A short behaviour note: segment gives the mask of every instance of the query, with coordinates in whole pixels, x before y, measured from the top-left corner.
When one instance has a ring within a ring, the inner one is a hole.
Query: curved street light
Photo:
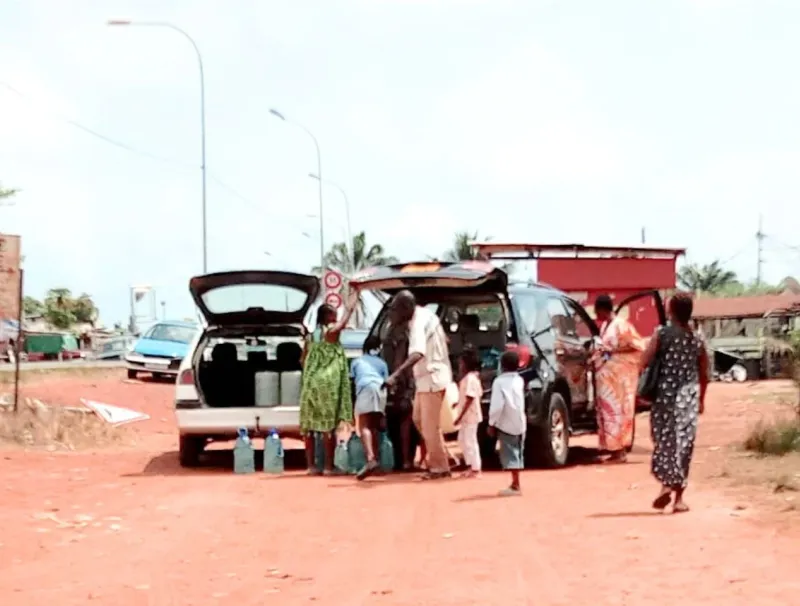
[[[349,201],[346,193],[343,188],[336,183],[326,180],[322,180],[319,175],[313,173],[309,173],[309,177],[338,190],[342,195],[344,200],[346,217],[346,223],[348,243],[347,247],[350,252],[351,262],[353,262],[353,242],[350,218],[350,212]]]
[[[322,181],[319,179],[318,197],[319,195],[319,220],[320,272],[324,275],[325,268],[324,257],[325,259],[324,236],[323,199],[323,192]],[[317,155],[317,175],[321,175],[321,156],[320,147],[318,141],[311,131],[300,123],[289,120],[280,112],[273,108],[268,111],[274,116],[301,129],[313,140]]]
[[[204,67],[201,53],[193,38],[186,31],[175,25],[167,22],[153,21],[135,21],[127,19],[112,19],[107,21],[108,26],[129,26],[160,27],[170,29],[180,34],[189,41],[196,54],[199,68],[200,86],[201,154],[202,198],[202,237],[203,259],[203,273],[207,273],[207,186],[206,163],[206,135],[205,102]]]

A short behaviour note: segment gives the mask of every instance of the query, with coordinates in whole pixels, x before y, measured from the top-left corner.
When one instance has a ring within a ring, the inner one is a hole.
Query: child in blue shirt
[[[357,420],[357,428],[363,444],[367,462],[357,475],[357,480],[363,480],[380,468],[377,459],[379,451],[379,437],[386,406],[386,394],[383,386],[389,375],[387,363],[379,356],[380,340],[375,336],[370,336],[365,340],[363,348],[363,355],[352,362],[350,375],[354,378],[356,395],[354,413]]]

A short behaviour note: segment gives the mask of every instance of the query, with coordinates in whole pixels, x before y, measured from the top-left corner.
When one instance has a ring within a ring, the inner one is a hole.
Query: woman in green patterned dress
[[[300,404],[300,428],[304,438],[308,473],[312,475],[323,473],[327,475],[333,472],[333,461],[335,446],[335,431],[341,421],[353,422],[353,411],[348,362],[343,348],[339,341],[340,332],[345,328],[358,301],[358,293],[353,290],[342,318],[337,322],[337,311],[328,304],[320,305],[317,311],[316,328],[306,341],[303,356],[303,371]],[[324,447],[324,471],[317,468],[315,458],[316,434],[321,434]]]

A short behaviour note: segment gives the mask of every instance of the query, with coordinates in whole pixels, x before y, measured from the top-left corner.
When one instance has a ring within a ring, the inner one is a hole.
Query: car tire
[[[198,467],[200,457],[206,445],[206,440],[204,437],[180,435],[179,440],[179,459],[181,467],[188,468]]]
[[[127,378],[130,379],[136,379],[137,377],[137,371],[129,369],[127,371]]]
[[[561,393],[553,392],[550,397],[547,417],[542,425],[529,426],[525,446],[526,461],[540,466],[551,468],[563,467],[567,463],[569,451],[569,416],[566,403]]]

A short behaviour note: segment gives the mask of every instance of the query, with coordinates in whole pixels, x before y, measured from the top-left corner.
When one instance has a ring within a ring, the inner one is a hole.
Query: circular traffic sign
[[[340,288],[342,284],[342,280],[341,275],[337,272],[332,270],[328,270],[324,277],[324,283],[326,288],[330,290],[336,290]]]
[[[337,293],[333,292],[328,294],[325,298],[325,303],[329,305],[335,309],[338,309],[342,304],[342,297]]]

